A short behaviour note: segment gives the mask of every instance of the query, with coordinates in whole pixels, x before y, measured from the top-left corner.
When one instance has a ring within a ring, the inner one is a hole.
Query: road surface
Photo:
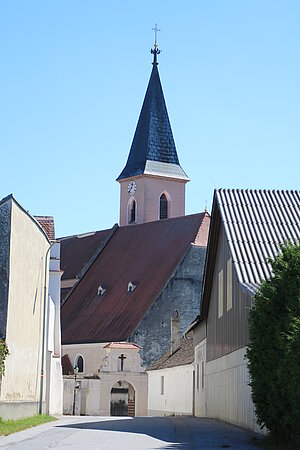
[[[134,418],[122,417],[94,417],[88,416],[75,417],[65,416],[56,421],[33,428],[5,437],[0,437],[0,449],[27,450],[42,450],[51,448],[64,450],[71,449],[88,450],[92,449],[115,450],[137,450],[176,449],[181,450],[216,449],[225,448],[249,450],[259,450],[259,447],[253,444],[253,434],[236,427],[213,420],[187,417],[138,417]]]

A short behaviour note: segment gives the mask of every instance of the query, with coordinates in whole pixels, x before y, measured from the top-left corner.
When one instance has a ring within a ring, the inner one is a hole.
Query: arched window
[[[162,194],[160,197],[160,212],[159,216],[160,220],[169,218],[168,217],[168,202],[167,198],[165,194]]]
[[[132,198],[128,204],[128,222],[129,224],[134,223],[136,223],[136,201]]]
[[[79,355],[75,358],[75,362],[74,367],[78,367],[78,373],[82,373],[84,370],[84,360],[82,356],[80,355]]]

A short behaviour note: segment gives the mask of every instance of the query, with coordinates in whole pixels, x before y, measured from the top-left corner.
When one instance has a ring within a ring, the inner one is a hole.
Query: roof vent
[[[130,281],[128,284],[128,293],[129,293],[133,292],[136,287],[136,285],[135,285]]]
[[[103,296],[106,290],[103,286],[100,285],[98,288],[97,294],[99,297]]]

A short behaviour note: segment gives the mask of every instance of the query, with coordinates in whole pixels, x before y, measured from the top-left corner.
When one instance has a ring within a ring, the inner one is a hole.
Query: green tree
[[[246,353],[250,375],[253,399],[259,424],[267,427],[271,434],[279,436],[285,439],[300,440],[300,434],[300,244],[294,245],[287,243],[281,246],[281,251],[275,259],[269,261],[272,267],[273,275],[269,280],[263,281],[255,296],[254,306],[250,312],[249,327],[250,342]]]

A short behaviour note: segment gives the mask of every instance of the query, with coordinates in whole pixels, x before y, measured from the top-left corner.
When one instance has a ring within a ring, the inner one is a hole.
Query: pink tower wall
[[[172,217],[185,216],[185,186],[186,180],[182,181],[177,179],[169,179],[151,176],[142,175],[135,177],[120,181],[120,226],[128,225],[128,203],[130,199],[127,188],[128,188],[128,183],[133,179],[136,183],[136,191],[133,197],[136,201],[137,208],[136,211],[136,223],[140,224],[147,222],[154,221],[159,219],[159,200],[162,193],[167,193],[170,197],[168,216],[170,218]]]

